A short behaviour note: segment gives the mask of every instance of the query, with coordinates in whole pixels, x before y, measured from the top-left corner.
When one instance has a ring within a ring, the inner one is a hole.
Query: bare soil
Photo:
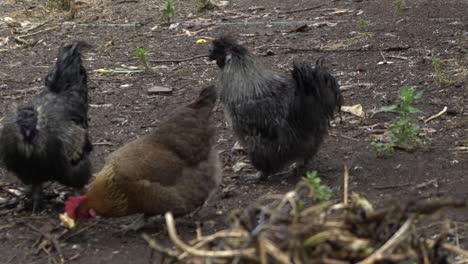
[[[58,47],[65,42],[84,39],[96,48],[85,55],[85,65],[90,75],[91,133],[96,146],[92,155],[95,172],[100,169],[107,155],[122,145],[146,133],[179,106],[192,100],[203,86],[214,82],[218,68],[204,57],[178,63],[157,61],[183,59],[207,53],[207,44],[195,44],[196,40],[202,38],[209,40],[223,33],[233,34],[275,71],[287,71],[295,60],[312,62],[324,56],[330,68],[343,87],[346,106],[361,104],[367,115],[365,119],[345,112],[343,122],[336,121],[311,167],[333,191],[335,199],[342,199],[343,164],[350,166],[350,191],[359,193],[380,206],[413,198],[451,195],[468,199],[468,98],[468,2],[464,0],[407,1],[409,7],[398,11],[393,1],[233,0],[226,6],[198,13],[194,9],[195,1],[176,1],[176,15],[171,23],[180,23],[175,29],[160,24],[159,8],[164,1],[146,0],[84,0],[79,2],[78,11],[73,19],[65,12],[46,10],[46,1],[23,1],[3,0],[0,4],[0,16],[5,20],[9,16],[22,25],[0,22],[0,117],[4,115],[12,104],[26,101],[42,87],[44,77],[54,61]],[[86,230],[71,237],[65,236],[57,239],[68,263],[159,263],[159,258],[154,255],[140,235],[143,231],[168,244],[163,221],[156,219],[142,231],[123,233],[122,226],[135,220],[135,216],[116,219],[102,219],[82,225]],[[256,184],[246,183],[243,177],[248,171],[233,172],[232,165],[246,159],[242,152],[230,150],[236,141],[224,120],[221,108],[217,106],[215,118],[218,130],[218,146],[225,166],[220,198],[206,207],[193,220],[187,217],[177,220],[180,235],[187,240],[194,236],[194,221],[202,223],[204,233],[211,233],[226,226],[226,219],[232,210],[244,207],[261,195],[282,193],[293,188],[298,179],[292,178]],[[55,197],[68,189],[54,184],[47,187],[50,207],[37,215],[2,204],[0,210],[0,263],[51,263],[51,257],[38,249],[36,243],[40,235],[22,223],[27,223],[47,233],[58,234],[64,230],[59,227],[58,213],[62,211],[61,198]],[[372,114],[381,106],[398,103],[398,92],[403,85],[425,91],[422,99],[414,105],[423,111],[419,114],[423,146],[412,152],[398,151],[385,158],[377,157],[370,144],[396,115],[391,113]],[[93,70],[139,65],[134,53],[136,47],[145,47],[156,70],[148,73],[101,75]],[[0,170],[0,197],[2,201],[21,198],[8,191],[21,189],[22,185],[12,174]],[[445,214],[458,223],[457,234],[461,245],[468,246],[468,213],[467,209],[449,211]],[[437,81],[431,57],[440,57],[442,69],[450,84],[442,84]],[[173,95],[149,95],[146,90],[155,85],[173,88]],[[446,105],[450,112],[425,124],[424,119],[441,111]],[[306,23],[312,27],[304,32],[294,32]],[[50,256],[57,257],[57,251],[52,251]]]

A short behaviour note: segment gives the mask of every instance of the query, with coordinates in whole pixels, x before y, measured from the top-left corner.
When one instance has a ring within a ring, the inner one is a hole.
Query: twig
[[[156,251],[169,257],[177,259],[179,255],[177,251],[166,248],[165,248],[157,243],[154,239],[152,239],[145,233],[143,234],[142,235],[143,239],[148,243],[149,247],[150,247]]]
[[[91,228],[95,226],[100,222],[98,221],[96,221],[96,222],[85,227],[84,227],[81,229],[73,233],[72,233],[68,236],[63,239],[63,241],[66,241],[78,235]],[[67,233],[62,234],[64,235]]]
[[[382,51],[380,51],[380,54],[383,59],[384,63],[387,64],[387,61]]]
[[[288,256],[278,248],[270,241],[267,239],[260,238],[259,241],[262,245],[266,251],[268,253],[272,256],[280,263],[287,264],[291,264],[292,262],[290,261]]]
[[[110,142],[95,142],[91,144],[94,146],[113,146],[114,144]]]
[[[254,258],[252,257],[255,253],[255,249],[251,248],[238,250],[226,250],[214,251],[200,250],[192,247],[184,243],[178,236],[176,231],[173,217],[171,212],[165,214],[166,223],[168,230],[169,236],[174,244],[181,249],[193,255],[201,257],[219,257],[224,258],[237,256],[241,255],[250,258]]]
[[[193,60],[199,58],[208,57],[207,53],[202,55],[198,55],[191,57],[181,59],[177,59],[159,60],[153,60],[149,62],[156,63],[167,63],[169,62],[178,63]]]
[[[349,170],[347,165],[345,163],[344,168],[344,202],[343,202],[346,207],[348,204],[348,196],[349,178]]]
[[[342,134],[340,134],[340,136],[346,139],[352,140],[358,142],[360,142],[360,140],[355,138],[350,137]]]
[[[17,254],[15,254],[5,263],[7,264],[11,263],[13,260],[13,259],[17,257]]]
[[[317,5],[319,6],[307,7],[309,8],[296,9],[288,11],[278,12],[281,14],[290,14],[300,12],[312,10],[317,9],[322,7],[324,5]]]
[[[33,36],[39,34],[59,28],[59,26],[52,26],[54,27],[46,28],[46,29],[35,32],[28,34],[17,36],[20,38],[24,38]]]
[[[51,235],[42,231],[39,229],[28,223],[21,223],[24,225],[34,231],[38,233],[44,237],[51,242],[54,247],[59,255],[60,259],[60,263],[64,264],[65,260],[59,244],[55,238]]]
[[[400,46],[381,48],[377,48],[365,47],[337,49],[337,48],[316,47],[312,48],[298,48],[286,46],[275,46],[284,49],[288,49],[292,52],[338,52],[336,53],[345,52],[360,52],[377,51],[381,52],[382,51],[401,51],[406,50],[410,48],[410,46]]]
[[[0,226],[0,231],[5,230],[3,229],[8,229],[16,226],[16,224],[8,224]]]
[[[66,21],[67,22],[63,22],[62,25],[67,26],[87,26],[106,27],[131,27],[136,28],[134,27],[138,27],[142,24],[139,22],[130,23],[114,24],[113,23],[105,24],[101,23],[103,24],[95,23],[97,24],[91,23],[77,23]]]
[[[381,259],[384,255],[385,252],[390,250],[394,248],[399,244],[406,239],[409,234],[409,231],[412,225],[414,218],[412,214],[406,221],[394,234],[389,240],[372,254],[365,259],[357,263],[358,264],[371,264],[376,262],[374,261]]]
[[[142,125],[139,127],[142,129],[154,127],[159,127],[160,126],[159,122],[158,124],[154,124]]]
[[[340,86],[340,90],[343,91],[345,91],[353,88],[364,87],[371,87],[375,84],[371,83],[356,83],[354,84],[344,85]]]
[[[408,183],[408,184],[391,185],[383,186],[378,186],[374,187],[374,189],[379,190],[393,189],[402,187],[406,187],[411,185],[413,185]]]
[[[436,114],[424,120],[425,123],[427,123],[436,118],[441,116],[446,113],[448,109],[446,105],[443,109],[443,110]]]
[[[229,237],[236,238],[248,238],[248,234],[246,232],[242,232],[229,230],[230,231],[220,231],[214,234],[207,236],[201,237],[201,238],[196,240],[196,241],[191,242],[191,244],[196,243],[192,246],[195,248],[199,248],[219,238],[225,238]],[[181,260],[187,257],[189,253],[185,252],[184,252],[179,256],[179,260]]]
[[[36,25],[36,26],[30,28],[22,31],[18,33],[24,33],[29,32],[33,30],[37,29],[45,25],[50,22],[52,21],[50,20],[46,20],[48,21],[45,21]]]
[[[453,253],[466,257],[468,257],[468,250],[463,249],[454,245],[447,243],[442,243],[442,248]],[[431,239],[427,239],[425,240],[429,245],[433,245],[436,241]]]

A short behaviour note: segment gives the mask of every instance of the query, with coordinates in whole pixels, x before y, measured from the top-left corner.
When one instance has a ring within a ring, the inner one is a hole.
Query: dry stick
[[[365,47],[337,49],[335,48],[325,48],[321,47],[307,48],[298,48],[287,46],[283,46],[279,45],[275,47],[284,49],[288,49],[292,52],[310,52],[308,51],[315,52],[338,52],[336,53],[343,52],[358,52],[379,51],[402,51],[412,48],[409,46],[400,46],[381,48],[369,48]]]
[[[288,14],[300,12],[312,10],[317,9],[322,7],[324,5],[319,5],[317,6],[311,7],[299,9],[296,9],[288,11],[280,12],[280,14]]]
[[[236,238],[248,238],[248,234],[246,232],[230,231],[220,231],[216,233],[211,235],[202,237],[196,241],[193,242],[196,243],[192,246],[195,248],[200,248],[216,239],[221,238],[225,238],[229,237]],[[178,257],[180,261],[189,255],[187,252],[184,252]]]
[[[360,140],[355,138],[350,137],[342,134],[340,134],[340,136],[346,139],[352,140],[355,141],[360,142]]]
[[[404,184],[392,185],[382,186],[378,186],[374,187],[374,189],[379,190],[383,190],[399,188],[404,187],[410,186],[413,184],[411,184],[407,183],[409,184]]]
[[[413,222],[414,218],[414,216],[410,216],[406,221],[394,234],[387,242],[372,254],[365,259],[357,263],[358,264],[371,264],[380,259],[383,257],[385,252],[392,249],[402,242],[409,234],[408,230],[409,231]]]
[[[291,262],[286,254],[276,247],[272,242],[267,239],[259,239],[259,243],[261,243],[266,251],[268,253],[276,259],[280,263],[287,264],[291,264]]]
[[[94,222],[94,223],[87,226],[81,229],[74,233],[72,233],[68,236],[64,238],[64,241],[66,241],[78,235],[91,228],[95,226],[100,222],[98,221]],[[61,237],[66,234],[68,233],[64,233]]]
[[[184,243],[178,236],[175,228],[174,219],[171,212],[165,214],[166,223],[168,230],[169,236],[174,244],[181,249],[195,256],[204,257],[212,257],[227,258],[241,255],[247,257],[251,258],[255,253],[255,249],[252,248],[240,250],[232,250],[212,251],[200,250],[192,247]]]
[[[54,27],[46,28],[46,29],[35,32],[29,34],[17,36],[17,37],[22,38],[30,37],[35,35],[43,33],[51,30],[54,30],[60,27],[58,26],[52,26]]]
[[[443,110],[436,114],[424,120],[425,123],[427,123],[436,118],[441,116],[445,113],[446,113],[448,109],[446,105],[443,109]]]
[[[177,259],[179,255],[178,252],[175,251],[170,249],[165,248],[157,243],[154,239],[152,239],[145,233],[143,234],[142,235],[143,239],[146,241],[151,248],[160,253],[170,257],[175,258]]]
[[[33,30],[37,29],[45,25],[50,22],[51,22],[51,20],[47,20],[47,21],[40,23],[37,25],[28,29],[24,30],[18,33],[24,33],[29,32]]]
[[[468,250],[463,249],[454,245],[447,243],[443,243],[442,246],[444,249],[453,253],[466,257],[468,257]],[[430,245],[435,243],[435,240],[430,239],[426,239],[426,243],[430,244]]]
[[[95,142],[91,144],[94,146],[113,146],[114,144],[110,142]]]
[[[60,258],[60,263],[64,263],[65,261],[64,257],[59,244],[55,238],[54,238],[49,234],[44,232],[39,229],[28,223],[21,223],[24,225],[34,231],[38,233],[44,237],[51,242],[58,253]]]
[[[344,205],[347,206],[348,204],[348,196],[349,178],[349,170],[347,165],[345,163],[344,168]]]
[[[192,57],[180,59],[161,60],[155,60],[149,61],[152,63],[166,63],[171,62],[178,63],[193,60],[199,58],[207,57],[209,56],[205,54],[203,55],[197,55]]]
[[[336,260],[334,259],[327,258],[323,259],[323,264],[349,264],[349,262],[347,261]]]

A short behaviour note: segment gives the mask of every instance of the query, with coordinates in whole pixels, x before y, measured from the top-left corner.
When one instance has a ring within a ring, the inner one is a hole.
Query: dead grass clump
[[[177,234],[173,217],[170,213],[165,214],[169,236],[177,249],[166,249],[154,240],[144,235],[150,246],[170,259],[185,263],[332,263],[340,264],[349,263],[369,264],[374,263],[446,263],[450,252],[468,258],[468,252],[445,242],[449,232],[448,224],[443,225],[439,234],[431,239],[416,230],[421,221],[444,207],[459,207],[466,206],[465,201],[449,198],[436,198],[428,200],[418,200],[405,203],[396,203],[379,210],[374,209],[370,202],[356,194],[352,194],[350,203],[333,203],[307,204],[313,196],[313,190],[305,180],[297,185],[296,189],[281,196],[264,197],[244,210],[232,214],[230,228],[211,235],[202,235],[199,229],[197,238],[187,243],[180,240]]]

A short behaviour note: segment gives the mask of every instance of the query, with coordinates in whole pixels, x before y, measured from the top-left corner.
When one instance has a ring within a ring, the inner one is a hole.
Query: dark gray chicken
[[[81,56],[80,49],[88,44],[76,42],[61,47],[58,54],[57,61],[45,79],[45,89],[25,105],[18,107],[14,113],[6,117],[0,127],[0,160],[8,170],[16,174],[23,183],[31,186],[30,194],[33,201],[33,213],[42,197],[42,183],[49,181],[57,181],[69,187],[82,188],[88,181],[91,176],[91,167],[88,155],[92,149],[88,133],[88,102],[87,73],[81,62]]]
[[[298,164],[296,173],[302,173],[310,159],[316,154],[323,139],[327,132],[329,121],[334,115],[336,109],[340,110],[343,100],[337,81],[332,75],[327,72],[320,60],[314,66],[307,63],[295,63],[290,76],[280,76],[267,69],[245,48],[229,37],[221,37],[214,40],[210,46],[209,55],[211,60],[216,60],[217,65],[222,69],[219,78],[218,84],[220,92],[220,100],[224,106],[225,114],[241,144],[246,148],[251,161],[259,172],[257,177],[261,179],[280,171],[288,165],[294,162]]]

